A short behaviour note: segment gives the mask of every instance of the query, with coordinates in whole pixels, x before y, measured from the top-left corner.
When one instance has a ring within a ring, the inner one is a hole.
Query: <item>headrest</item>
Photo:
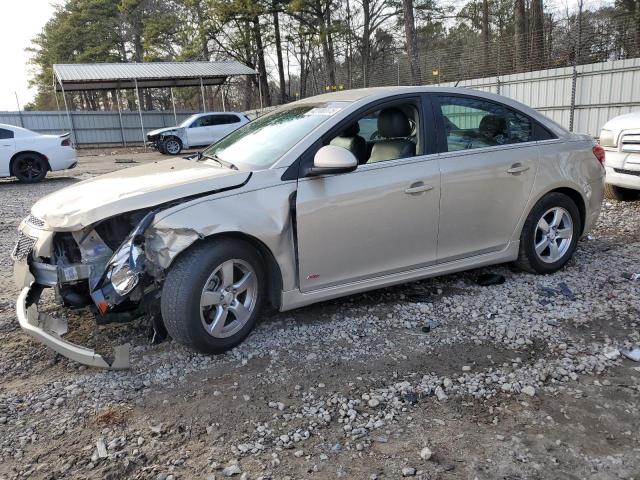
[[[359,134],[360,129],[359,124],[360,123],[356,122],[347,127],[341,134],[340,136],[345,137],[354,137]]]
[[[411,134],[411,126],[407,117],[403,111],[395,107],[389,107],[391,108],[386,108],[380,112],[377,122],[379,136],[385,138],[406,137]]]
[[[504,117],[497,115],[487,115],[482,118],[479,127],[479,131],[486,134],[493,136],[500,133],[504,133],[506,130],[506,121]]]

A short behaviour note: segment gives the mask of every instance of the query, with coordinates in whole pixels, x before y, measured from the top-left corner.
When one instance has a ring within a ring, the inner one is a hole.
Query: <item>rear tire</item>
[[[552,273],[563,267],[574,254],[582,229],[580,213],[574,201],[562,193],[552,192],[540,199],[529,214],[522,229],[519,256],[516,262],[516,266],[531,273],[546,274]]]
[[[621,201],[625,201],[636,200],[640,197],[640,191],[621,187],[605,183],[604,194],[605,198],[610,199]]]
[[[265,299],[266,283],[265,268],[260,254],[249,244],[241,240],[224,239],[213,241],[205,241],[190,248],[179,256],[169,270],[162,290],[161,301],[162,318],[169,333],[177,342],[207,354],[220,353],[233,348],[244,340],[254,327]]]
[[[182,151],[183,145],[180,139],[174,136],[172,136],[165,139],[162,144],[162,148],[164,152],[169,155],[178,155]]]
[[[20,182],[27,183],[36,183],[41,181],[44,179],[49,168],[47,161],[40,155],[36,153],[30,153],[28,152],[17,155],[11,163],[11,172]]]

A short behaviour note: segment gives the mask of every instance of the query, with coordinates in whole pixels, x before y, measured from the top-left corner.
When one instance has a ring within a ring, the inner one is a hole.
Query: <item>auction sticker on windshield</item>
[[[342,109],[342,107],[338,107],[332,106],[334,107],[316,107],[303,114],[306,116],[318,115],[319,116],[330,116],[334,115]]]

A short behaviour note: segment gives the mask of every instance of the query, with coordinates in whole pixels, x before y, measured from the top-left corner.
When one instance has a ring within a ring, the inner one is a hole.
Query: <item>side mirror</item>
[[[327,145],[320,148],[316,153],[314,157],[313,167],[309,171],[307,176],[314,176],[330,174],[348,173],[354,171],[358,165],[358,161],[351,151],[339,146],[331,145]]]

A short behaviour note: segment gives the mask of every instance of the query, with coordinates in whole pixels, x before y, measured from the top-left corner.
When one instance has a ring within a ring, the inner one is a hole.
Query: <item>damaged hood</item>
[[[155,136],[160,134],[165,133],[173,132],[180,133],[180,131],[184,130],[184,127],[174,126],[176,127],[167,127],[154,130],[148,132],[147,135],[149,137]]]
[[[116,171],[90,179],[62,189],[39,200],[32,208],[31,213],[36,217],[44,221],[47,227],[56,230],[77,230],[101,220],[119,214],[139,209],[152,207],[163,203],[181,198],[240,186],[247,181],[250,173],[226,168],[211,160],[198,161],[176,158],[169,160],[147,164]]]

